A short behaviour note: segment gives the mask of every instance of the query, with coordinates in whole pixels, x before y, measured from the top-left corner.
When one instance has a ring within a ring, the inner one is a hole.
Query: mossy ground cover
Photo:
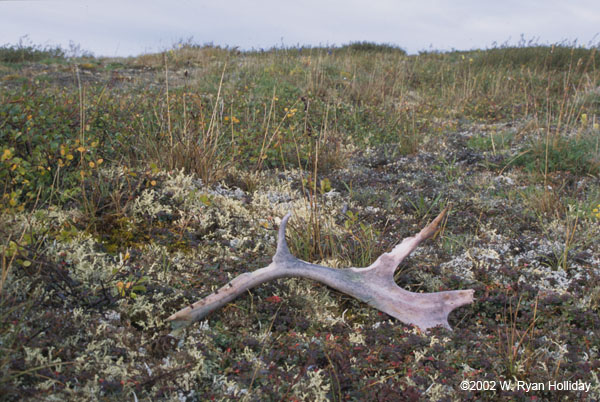
[[[182,43],[170,51],[128,59],[66,58],[64,53],[37,48],[0,51],[0,158],[1,210],[0,393],[4,399],[201,400],[393,400],[594,399],[600,396],[600,285],[600,163],[598,118],[600,114],[598,56],[595,51],[564,46],[510,48],[408,56],[393,46],[361,43],[336,49],[308,48],[248,52]],[[242,273],[270,263],[280,217],[293,210],[288,236],[291,249],[299,258],[339,268],[367,265],[403,238],[416,232],[447,205],[451,212],[439,235],[422,246],[400,267],[395,279],[400,286],[418,292],[474,288],[476,301],[450,315],[453,332],[438,328],[426,334],[322,285],[292,278],[262,285],[202,321],[174,332],[165,322],[166,317]],[[584,381],[590,392],[515,389],[501,390],[502,381],[537,383]],[[460,390],[462,380],[495,381],[496,391]]]

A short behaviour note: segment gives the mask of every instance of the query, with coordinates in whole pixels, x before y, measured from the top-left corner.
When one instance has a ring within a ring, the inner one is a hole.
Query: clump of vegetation
[[[187,40],[162,53],[123,59],[93,58],[89,54],[23,44],[0,47],[0,259],[0,393],[7,399],[237,399],[260,400],[493,399],[556,398],[556,392],[515,389],[460,390],[461,381],[581,381],[591,386],[589,392],[565,391],[564,397],[597,400],[600,340],[598,272],[600,229],[598,51],[570,45],[501,47],[485,50],[409,55],[394,45],[357,42],[336,49],[302,47],[245,52]],[[426,334],[392,320],[369,307],[318,284],[290,279],[264,284],[191,328],[174,331],[164,323],[169,314],[208,294],[238,274],[269,264],[274,251],[278,218],[294,210],[287,242],[298,257],[339,268],[367,265],[402,238],[413,234],[445,206],[452,206],[439,234],[416,251],[394,277],[401,287],[415,292],[473,288],[477,302],[452,314],[453,333],[437,328]]]
[[[66,56],[66,52],[61,47],[57,46],[53,47],[48,45],[44,46],[28,43],[27,38],[22,38],[17,45],[5,44],[0,47],[0,63],[15,63],[36,62],[54,60],[64,60]]]
[[[600,155],[596,147],[596,139],[590,136],[586,136],[586,138],[572,138],[558,136],[547,144],[538,140],[526,145],[517,157],[514,164],[518,166],[523,166],[530,171],[542,174],[560,171],[569,171],[575,174],[582,175],[589,174],[598,176],[600,173]]]
[[[380,43],[365,41],[359,41],[353,42],[342,46],[338,49],[361,53],[397,53],[405,55],[406,51],[396,45],[385,43]]]
[[[567,71],[574,66],[579,66],[586,63],[592,65],[596,65],[600,60],[600,54],[594,49],[588,49],[583,47],[579,47],[574,44],[562,43],[551,45],[539,45],[532,43],[528,45],[516,46],[502,46],[476,52],[473,58],[473,64],[488,68],[513,68],[538,66],[538,67],[546,70]]]

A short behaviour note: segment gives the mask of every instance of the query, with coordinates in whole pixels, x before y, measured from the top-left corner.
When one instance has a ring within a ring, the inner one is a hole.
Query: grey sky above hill
[[[600,44],[600,2],[596,0],[458,0],[452,1],[430,0],[413,1],[393,0],[305,0],[301,1],[267,0],[263,1],[223,0],[204,1],[114,0],[93,1],[85,0],[0,0],[0,44],[16,44],[25,34],[33,44],[68,46],[70,41],[99,56],[124,56],[165,50],[180,40],[193,37],[193,42],[252,49],[300,45],[339,45],[355,41],[367,41],[396,44],[413,54],[421,50],[466,50],[504,44],[517,45],[522,37],[543,44],[549,44],[566,41],[588,46]]]

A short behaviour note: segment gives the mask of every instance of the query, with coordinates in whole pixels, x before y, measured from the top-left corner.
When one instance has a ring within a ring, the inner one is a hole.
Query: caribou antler
[[[371,266],[364,268],[337,269],[313,264],[298,259],[290,253],[285,237],[285,229],[291,214],[289,213],[284,217],[279,228],[277,250],[270,265],[252,272],[242,274],[208,296],[168,317],[169,321],[178,326],[196,321],[233,300],[249,289],[271,280],[288,277],[302,277],[321,282],[339,291],[352,296],[394,317],[407,324],[413,324],[424,330],[440,325],[449,329],[448,314],[453,310],[473,301],[473,290],[461,290],[432,293],[413,293],[400,288],[394,281],[394,273],[399,264],[422,242],[435,234],[446,212],[446,208],[428,225],[415,236],[405,239],[390,252],[382,254]]]

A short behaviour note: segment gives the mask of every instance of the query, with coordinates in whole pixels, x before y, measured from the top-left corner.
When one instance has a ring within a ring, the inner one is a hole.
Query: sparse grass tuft
[[[521,297],[515,302],[513,297],[508,297],[508,304],[505,308],[502,317],[502,327],[498,331],[498,353],[505,358],[506,377],[511,379],[528,378],[529,371],[533,368],[536,361],[536,357],[535,349],[532,345],[532,341],[535,337],[538,301],[536,297],[533,307],[529,306],[527,316],[531,318],[526,321],[523,320],[522,301]]]

